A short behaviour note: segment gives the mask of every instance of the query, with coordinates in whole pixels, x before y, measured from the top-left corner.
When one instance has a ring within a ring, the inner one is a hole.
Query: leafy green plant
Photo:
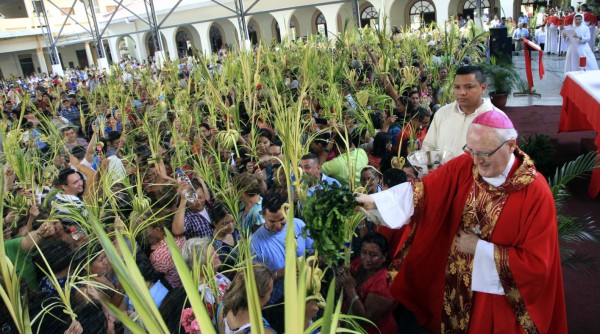
[[[341,258],[341,251],[344,247],[348,248],[349,241],[347,230],[348,230],[347,223],[355,213],[354,209],[357,204],[352,193],[349,188],[340,186],[336,184],[330,184],[322,183],[320,188],[310,197],[308,197],[303,208],[303,214],[306,221],[306,228],[314,242],[313,246],[322,258],[326,259],[329,265],[331,265]]]
[[[556,170],[554,177],[548,179],[549,184],[556,204],[558,225],[558,236],[561,247],[561,263],[566,266],[580,272],[594,272],[598,270],[597,259],[582,251],[580,245],[587,242],[592,242],[596,244],[600,244],[600,230],[596,225],[591,216],[587,215],[574,217],[566,215],[562,213],[565,202],[570,196],[567,188],[567,184],[576,178],[578,178],[590,172],[595,168],[600,168],[600,164],[595,152],[592,152],[578,157],[575,160],[568,162]]]
[[[517,70],[512,63],[498,61],[493,57],[489,63],[482,63],[481,67],[486,77],[487,81],[492,87],[492,94],[505,94],[509,95],[516,89],[521,87],[522,80]]]
[[[527,137],[521,137],[520,140],[519,148],[528,154],[535,163],[536,168],[544,175],[549,175],[554,167],[553,164],[556,149],[549,136],[544,134],[537,134],[537,133]]]

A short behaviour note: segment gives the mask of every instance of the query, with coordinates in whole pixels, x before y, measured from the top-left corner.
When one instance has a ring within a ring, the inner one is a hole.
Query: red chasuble
[[[567,333],[566,315],[557,231],[557,224],[554,200],[544,177],[537,172],[530,159],[522,151],[516,150],[516,161],[505,183],[495,188],[484,182],[478,174],[470,156],[464,155],[457,157],[413,185],[415,204],[415,212],[410,224],[412,232],[400,254],[402,264],[390,288],[392,295],[415,314],[420,323],[435,333]],[[453,240],[459,228],[476,231],[482,239],[494,244],[495,264],[506,295],[497,295],[471,291],[473,256],[461,253],[453,246]]]

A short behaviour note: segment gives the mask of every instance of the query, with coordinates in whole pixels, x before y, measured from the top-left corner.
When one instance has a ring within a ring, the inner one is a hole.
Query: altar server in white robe
[[[559,38],[559,34],[558,29],[560,25],[560,19],[555,15],[554,10],[550,9],[550,14],[547,18],[545,23],[546,25],[546,41],[544,49],[545,52],[551,54],[558,54]]]

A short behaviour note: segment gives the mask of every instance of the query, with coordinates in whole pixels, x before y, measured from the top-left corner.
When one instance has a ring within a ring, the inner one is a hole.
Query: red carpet
[[[556,146],[556,155],[555,160],[558,165],[573,159],[587,150],[593,149],[589,144],[597,135],[593,132],[557,133],[561,106],[529,106],[527,107],[508,107],[504,110],[513,122],[520,136],[528,136],[537,133],[545,134],[551,137]],[[569,333],[576,334],[600,333],[600,276],[600,272],[585,274],[579,273],[569,268],[563,268],[564,286],[567,308],[567,312],[569,327]],[[572,196],[564,209],[564,213],[573,216],[592,215],[596,221],[596,226],[600,226],[600,199],[591,199],[587,194],[587,185],[588,179],[582,179],[573,181],[569,186]],[[600,265],[600,246],[592,243],[588,243],[582,246],[582,250],[596,258]]]

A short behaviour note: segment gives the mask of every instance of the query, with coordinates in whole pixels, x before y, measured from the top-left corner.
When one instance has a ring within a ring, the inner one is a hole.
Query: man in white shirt
[[[455,102],[450,103],[440,108],[435,114],[423,143],[422,149],[427,150],[442,149],[450,152],[457,156],[463,153],[462,148],[466,142],[467,130],[473,119],[479,114],[489,110],[500,110],[493,106],[490,100],[482,97],[487,87],[483,74],[480,68],[473,66],[464,66],[457,70],[454,80],[454,92]]]

